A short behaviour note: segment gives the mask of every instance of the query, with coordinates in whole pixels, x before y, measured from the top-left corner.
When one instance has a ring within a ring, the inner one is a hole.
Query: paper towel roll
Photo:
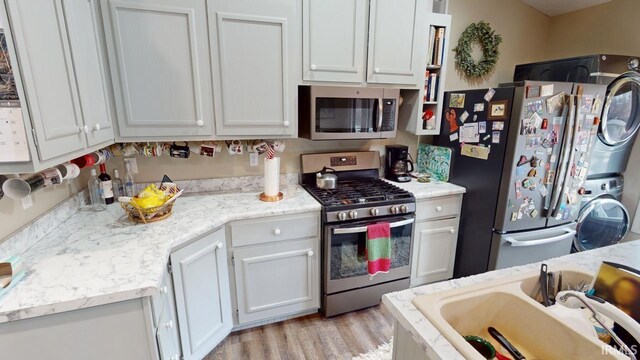
[[[264,179],[264,194],[268,196],[277,196],[279,192],[279,181],[280,157],[274,157],[273,159],[269,159],[265,158],[264,163],[264,168],[265,172]]]

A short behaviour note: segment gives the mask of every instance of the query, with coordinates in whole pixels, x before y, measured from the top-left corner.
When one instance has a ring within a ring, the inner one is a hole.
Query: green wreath
[[[452,50],[456,52],[455,58],[457,67],[468,77],[481,77],[487,74],[493,70],[499,57],[499,45],[502,41],[502,37],[496,34],[491,28],[489,24],[481,20],[480,22],[469,25],[460,36],[457,46]],[[476,63],[471,55],[472,44],[477,41],[482,47],[483,57]]]

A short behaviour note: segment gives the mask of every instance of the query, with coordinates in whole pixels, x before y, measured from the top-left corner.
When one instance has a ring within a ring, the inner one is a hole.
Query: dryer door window
[[[640,76],[636,75],[625,75],[615,80],[610,84],[603,112],[600,137],[605,144],[612,146],[623,144],[632,138],[640,126]]]
[[[618,201],[612,198],[599,198],[590,202],[581,210],[577,226],[577,233],[574,242],[575,248],[579,251],[588,250],[619,243],[627,233],[629,228],[629,216],[625,207]]]

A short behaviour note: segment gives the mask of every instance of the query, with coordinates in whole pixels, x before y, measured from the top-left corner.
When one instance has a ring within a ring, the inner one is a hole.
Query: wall
[[[50,209],[85,187],[88,180],[88,176],[87,171],[82,171],[81,175],[70,184],[62,184],[40,190],[32,195],[33,206],[27,209],[23,209],[21,201],[16,201],[7,197],[0,199],[0,243],[9,235],[18,230],[36,218],[50,210]]]
[[[638,27],[638,16],[640,12],[640,0],[615,0],[609,3],[559,16],[552,18],[550,29],[548,53],[550,59],[599,53],[603,53],[640,56],[640,27]],[[625,188],[622,201],[629,211],[633,220],[640,195],[640,140],[636,140],[625,176]],[[633,235],[635,239],[639,235]]]
[[[466,27],[481,20],[488,22],[495,31],[502,36],[503,40],[499,48],[500,56],[495,69],[489,76],[479,80],[468,80],[461,76],[455,66],[455,52],[449,53],[446,76],[446,90],[460,90],[465,89],[495,87],[500,83],[512,81],[514,69],[516,64],[547,59],[547,49],[546,42],[548,38],[551,18],[541,13],[518,0],[450,0],[448,6],[449,13],[452,17],[451,43],[450,50],[455,47],[458,39]],[[474,58],[479,59],[481,54],[478,47],[474,52]]]

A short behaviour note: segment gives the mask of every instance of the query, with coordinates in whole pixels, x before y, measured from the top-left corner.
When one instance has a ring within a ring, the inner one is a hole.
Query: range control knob
[[[376,208],[372,208],[370,211],[370,214],[373,216],[378,216],[379,212],[380,211]]]
[[[408,206],[406,205],[402,205],[400,208],[401,212],[406,213],[409,211]]]
[[[393,206],[390,208],[390,212],[393,214],[397,214],[399,213],[399,209],[398,206]]]
[[[345,212],[341,212],[337,214],[338,219],[341,221],[343,221],[347,219],[347,214]]]
[[[352,219],[356,219],[358,215],[357,211],[353,210],[349,212],[349,217]]]

